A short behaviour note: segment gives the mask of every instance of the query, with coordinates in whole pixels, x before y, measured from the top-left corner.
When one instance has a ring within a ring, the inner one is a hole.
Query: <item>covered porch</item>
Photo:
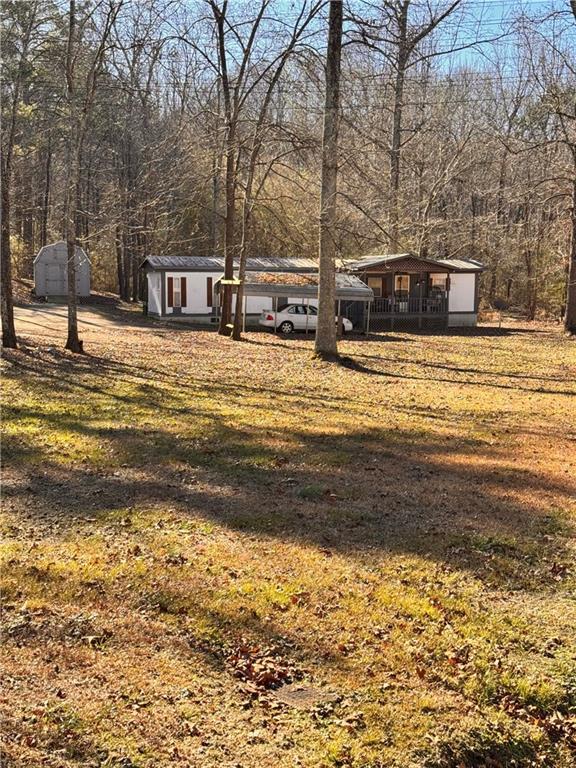
[[[450,285],[450,269],[436,262],[423,260],[407,254],[368,260],[363,260],[353,267],[355,274],[372,289],[375,296],[370,308],[370,329],[375,331],[406,327],[428,328],[437,327],[446,327],[448,323]]]

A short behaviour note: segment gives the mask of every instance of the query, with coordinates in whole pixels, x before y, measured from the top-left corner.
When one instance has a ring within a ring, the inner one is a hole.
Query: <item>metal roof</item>
[[[224,257],[218,256],[148,256],[140,266],[156,270],[170,270],[208,272],[217,272],[223,270],[225,262]],[[319,268],[316,261],[308,258],[292,257],[252,257],[247,259],[247,269],[256,271],[295,272],[315,271]],[[239,264],[239,259],[234,259],[235,269]]]
[[[276,296],[300,298],[318,298],[318,274],[293,276],[286,273],[254,272],[247,272],[245,277],[244,290],[245,295],[256,296]],[[374,297],[373,291],[355,275],[336,273],[336,298],[363,301],[371,301]]]
[[[484,269],[484,265],[480,262],[470,259],[438,259],[438,263],[457,270],[460,271],[481,271]]]
[[[474,260],[458,259],[445,259],[423,258],[409,252],[398,254],[390,254],[376,255],[356,260],[342,261],[342,268],[356,272],[368,269],[377,266],[391,264],[395,262],[407,259],[428,264],[432,266],[437,265],[443,268],[458,271],[482,271],[484,267],[481,263]]]
[[[410,257],[414,258],[413,254],[406,252],[408,253],[394,254],[390,254],[376,255],[359,259],[353,259],[345,261],[342,261],[342,268],[351,269],[355,271],[385,263],[391,262]]]

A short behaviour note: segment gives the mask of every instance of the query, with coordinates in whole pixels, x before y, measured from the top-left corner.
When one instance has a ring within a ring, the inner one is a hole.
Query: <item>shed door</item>
[[[49,295],[62,295],[66,293],[67,289],[63,264],[46,264],[46,293]]]

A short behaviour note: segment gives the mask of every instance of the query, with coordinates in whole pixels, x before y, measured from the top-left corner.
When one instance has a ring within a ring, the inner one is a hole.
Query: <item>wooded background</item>
[[[30,278],[33,259],[41,245],[65,238],[70,146],[78,137],[70,109],[85,110],[91,70],[98,63],[80,159],[78,233],[92,261],[93,289],[117,292],[124,300],[139,297],[139,265],[146,254],[223,254],[226,226],[236,248],[252,255],[317,257],[327,8],[324,2],[176,0],[90,0],[76,4],[77,23],[70,40],[68,3],[28,0],[2,3],[2,149],[5,156],[13,125],[13,162],[4,189],[11,203],[10,238],[14,273]],[[534,318],[540,311],[560,316],[564,304],[576,184],[576,11],[569,1],[511,3],[486,1],[361,0],[344,4],[337,235],[337,255],[344,258],[410,250],[425,256],[474,258],[486,264],[482,290],[485,304],[517,306]],[[73,59],[75,86],[71,100],[66,68]]]

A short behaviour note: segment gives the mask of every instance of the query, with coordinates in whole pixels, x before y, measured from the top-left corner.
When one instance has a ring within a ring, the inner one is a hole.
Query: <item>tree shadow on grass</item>
[[[424,375],[418,376],[404,372],[385,371],[377,368],[372,368],[350,356],[343,356],[336,362],[343,367],[357,372],[375,376],[420,381],[432,381],[452,384],[457,383],[464,383],[469,386],[480,387],[489,387],[499,389],[521,390],[554,395],[575,396],[576,392],[543,387],[525,388],[516,384],[510,384],[492,381],[459,381],[439,376],[432,377]],[[444,370],[456,373],[472,373],[476,375],[498,376],[505,378],[516,378],[540,381],[549,381],[567,383],[573,383],[568,379],[557,379],[545,377],[517,376],[510,374],[493,373],[466,368],[462,368],[423,362],[423,367]],[[380,361],[384,361],[387,359],[380,357],[371,358]],[[389,362],[404,362],[400,360],[389,360]]]
[[[553,537],[542,544],[547,532],[566,525],[558,516],[574,489],[570,476],[553,478],[518,467],[507,446],[500,448],[479,437],[467,437],[463,414],[435,413],[417,404],[401,403],[394,407],[420,422],[420,429],[376,427],[335,434],[318,430],[318,414],[314,415],[315,432],[304,422],[297,427],[260,426],[259,409],[275,403],[287,413],[310,406],[335,417],[349,398],[335,394],[323,394],[213,381],[200,376],[171,376],[167,370],[103,358],[70,356],[56,349],[40,355],[30,348],[6,357],[15,364],[9,376],[26,375],[36,388],[36,396],[50,401],[55,391],[74,402],[91,403],[81,416],[61,410],[5,405],[5,425],[20,422],[45,425],[45,437],[35,438],[16,428],[4,438],[4,461],[26,475],[30,482],[6,487],[6,497],[31,494],[30,510],[57,518],[65,527],[70,517],[103,513],[120,507],[172,504],[183,514],[207,517],[230,528],[332,548],[353,556],[391,551],[425,553],[436,560],[468,560],[471,569],[496,555],[508,563],[512,581],[527,582],[519,573],[526,564],[528,574],[537,572],[537,555],[548,552],[549,557],[563,558],[562,545]],[[378,375],[537,392],[568,395],[567,391],[534,389],[520,385],[412,376],[376,369]],[[140,424],[115,424],[109,406],[117,403],[132,409]],[[238,426],[215,406],[225,397],[229,406],[239,405],[246,416]],[[342,361],[352,372],[373,373],[356,356]],[[439,364],[441,370],[495,376],[490,372]],[[354,397],[354,407],[371,407],[370,401]],[[433,430],[439,418],[450,434]],[[392,361],[374,355],[375,363]],[[73,448],[65,449],[68,434]],[[81,459],[85,439],[87,456]]]
[[[217,413],[195,409],[179,432],[152,427],[100,426],[96,418],[79,420],[62,413],[43,416],[48,432],[59,430],[95,441],[106,448],[105,456],[70,466],[68,457],[54,455],[54,447],[22,436],[4,441],[4,462],[25,472],[26,484],[4,485],[5,500],[29,497],[29,511],[57,521],[65,529],[72,518],[102,514],[119,508],[169,506],[183,515],[210,520],[233,530],[310,544],[354,557],[380,557],[389,552],[415,553],[491,575],[484,567],[496,557],[499,563],[498,577],[509,586],[538,588],[553,581],[552,564],[568,556],[560,539],[547,535],[568,526],[558,511],[574,489],[570,479],[548,478],[517,467],[509,454],[475,439],[443,438],[412,430],[377,428],[339,435],[310,433],[303,429],[268,429],[266,440],[257,428],[230,426]],[[32,414],[16,410],[6,418],[29,418]],[[270,447],[270,436],[283,441],[281,450]],[[200,434],[193,424],[202,423]],[[548,571],[541,563],[550,560]]]

